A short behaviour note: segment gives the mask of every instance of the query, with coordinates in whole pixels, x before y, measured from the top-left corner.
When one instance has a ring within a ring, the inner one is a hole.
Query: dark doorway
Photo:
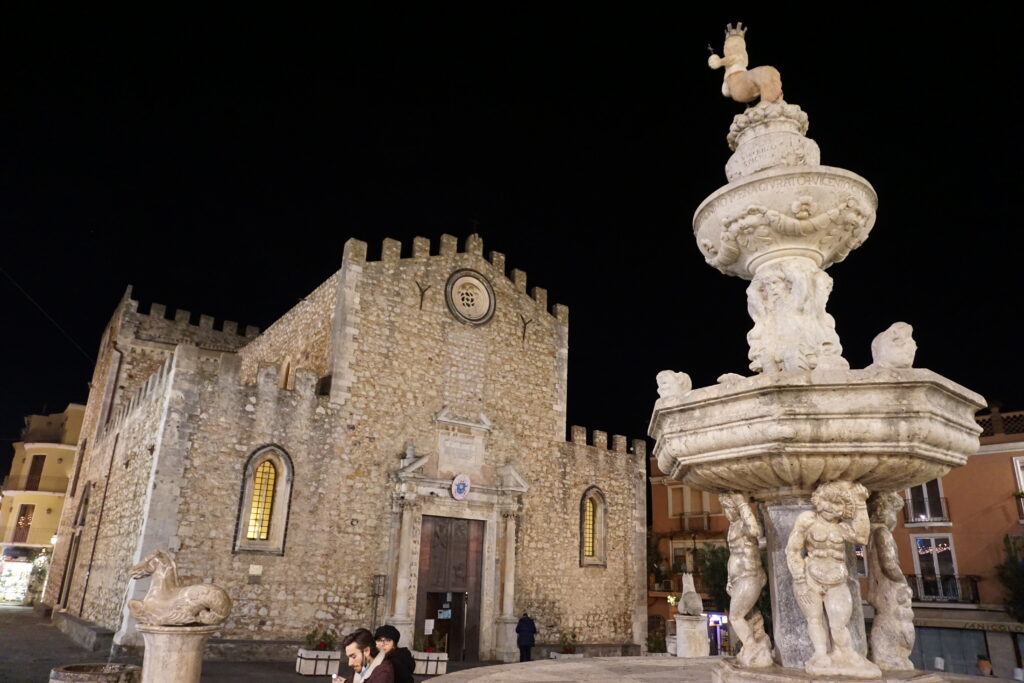
[[[31,491],[38,490],[40,485],[41,477],[45,462],[46,455],[33,455],[29,472],[26,478],[25,489]]]
[[[450,661],[479,661],[480,623],[480,600],[482,580],[483,521],[429,516],[423,516],[415,629],[415,637],[424,648],[431,647],[437,651],[447,652]]]

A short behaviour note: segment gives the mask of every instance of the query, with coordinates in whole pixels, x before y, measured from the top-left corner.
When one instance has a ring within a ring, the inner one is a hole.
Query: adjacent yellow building
[[[20,441],[14,443],[14,455],[11,470],[0,486],[0,602],[25,602],[40,591],[48,564],[63,505],[75,462],[75,456],[84,414],[84,405],[69,404],[63,412],[47,415],[31,415],[26,417]]]

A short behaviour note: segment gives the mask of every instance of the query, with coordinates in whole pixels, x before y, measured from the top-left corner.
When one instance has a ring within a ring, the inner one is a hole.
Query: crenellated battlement
[[[642,439],[633,439],[630,445],[627,438],[622,435],[613,434],[611,438],[611,447],[609,447],[608,433],[604,431],[595,429],[590,432],[588,441],[588,428],[574,425],[570,429],[570,437],[569,442],[579,445],[588,446],[619,453],[631,453],[642,457],[646,456],[646,442]]]
[[[561,322],[568,322],[568,307],[556,303],[549,307],[546,289],[535,286],[527,290],[527,273],[515,268],[508,273],[505,254],[493,250],[485,256],[483,238],[478,234],[469,234],[463,241],[460,249],[459,238],[445,233],[439,237],[436,243],[425,237],[414,237],[410,255],[402,257],[403,243],[388,237],[381,242],[380,259],[368,259],[368,243],[354,238],[346,240],[343,259],[347,262],[359,264],[364,263],[393,263],[439,257],[449,257],[459,254],[472,254],[482,258],[518,291],[528,295],[538,306]]]
[[[225,345],[233,350],[243,345],[259,334],[259,327],[248,325],[241,328],[237,322],[232,320],[219,321],[212,316],[204,314],[197,315],[186,309],[175,309],[173,318],[167,318],[168,308],[162,303],[150,302],[143,313],[138,300],[131,298],[132,286],[128,287],[124,303],[125,309],[135,315],[139,322],[139,334],[154,336],[160,341],[177,343],[190,341],[203,345]]]

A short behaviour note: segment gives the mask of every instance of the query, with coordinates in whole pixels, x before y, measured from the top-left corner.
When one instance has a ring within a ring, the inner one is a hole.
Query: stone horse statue
[[[748,58],[745,41],[745,29],[740,21],[734,29],[731,23],[726,27],[722,58],[712,53],[708,60],[709,67],[713,69],[725,67],[725,73],[722,88],[722,94],[738,102],[745,103],[751,102],[759,97],[762,102],[779,102],[783,97],[780,74],[776,68],[771,66],[762,66],[747,70]]]
[[[167,551],[159,548],[129,570],[131,577],[137,580],[152,575],[152,582],[148,592],[142,600],[129,600],[128,605],[131,614],[139,623],[164,626],[213,625],[223,622],[229,614],[232,604],[231,600],[223,589],[211,584],[180,586],[175,563]]]

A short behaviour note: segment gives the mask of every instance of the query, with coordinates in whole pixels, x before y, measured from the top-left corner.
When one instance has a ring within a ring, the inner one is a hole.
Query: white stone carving
[[[805,664],[805,670],[811,675],[871,678],[880,676],[880,669],[857,652],[854,648],[847,624],[852,614],[852,594],[847,584],[846,543],[868,543],[870,524],[865,502],[870,492],[863,486],[845,481],[830,481],[819,486],[810,498],[816,510],[803,512],[798,517],[786,545],[786,558],[798,603],[807,621],[807,628],[815,653]]]
[[[777,69],[768,65],[747,70],[748,56],[746,51],[745,38],[746,29],[740,21],[735,28],[730,24],[726,26],[722,57],[712,53],[707,62],[711,69],[725,68],[722,90],[723,96],[729,97],[738,102],[749,102],[760,97],[763,101],[774,102],[782,99],[781,77]]]
[[[842,349],[832,316],[827,313],[825,307],[832,285],[831,278],[808,259],[796,257],[773,261],[760,268],[748,288],[748,311],[755,324],[747,336],[749,347],[750,368],[757,372],[773,372],[815,369],[819,367],[829,369],[848,369],[849,365],[841,355]]]
[[[818,484],[840,478],[859,482],[873,490],[897,490],[939,477],[977,451],[980,428],[974,420],[974,413],[985,406],[984,398],[930,370],[914,369],[813,371],[809,373],[769,373],[694,389],[678,402],[668,405],[656,404],[649,432],[657,441],[653,452],[662,471],[696,489],[718,493],[748,491],[758,498],[784,488],[809,495]]]
[[[210,584],[181,586],[178,579],[175,562],[165,550],[159,548],[129,570],[131,577],[137,580],[152,575],[152,583],[143,600],[129,600],[128,605],[131,615],[141,624],[156,626],[175,626],[216,625],[222,623],[231,611],[232,601],[221,587]]]
[[[761,562],[759,546],[760,526],[744,495],[737,493],[731,493],[720,496],[722,508],[730,524],[728,534],[729,557],[727,591],[731,598],[729,608],[730,624],[742,644],[737,659],[744,667],[766,667],[772,665],[771,643],[764,629],[763,617],[756,605],[767,578]]]
[[[692,574],[687,572],[682,574],[682,591],[681,598],[677,606],[677,610],[679,614],[694,616],[700,616],[703,612],[703,602],[701,596],[696,591]]]
[[[659,397],[665,400],[674,400],[683,398],[692,388],[692,383],[691,379],[687,373],[667,370],[658,373],[656,377]]]
[[[914,645],[915,633],[911,604],[912,594],[899,564],[898,550],[892,534],[897,521],[897,514],[903,505],[903,498],[895,492],[875,492],[869,500],[868,505],[871,522],[871,535],[867,548],[868,570],[868,589],[867,600],[874,608],[875,614],[870,636],[871,660],[883,670],[912,670],[914,666],[909,657]]]
[[[904,322],[896,322],[873,339],[871,346],[873,362],[868,368],[912,368],[917,346],[913,336],[913,327]]]
[[[730,182],[776,166],[816,166],[820,164],[820,149],[814,140],[806,137],[808,118],[798,105],[779,102],[761,102],[735,117],[726,140],[734,153],[726,163],[726,176]]]

